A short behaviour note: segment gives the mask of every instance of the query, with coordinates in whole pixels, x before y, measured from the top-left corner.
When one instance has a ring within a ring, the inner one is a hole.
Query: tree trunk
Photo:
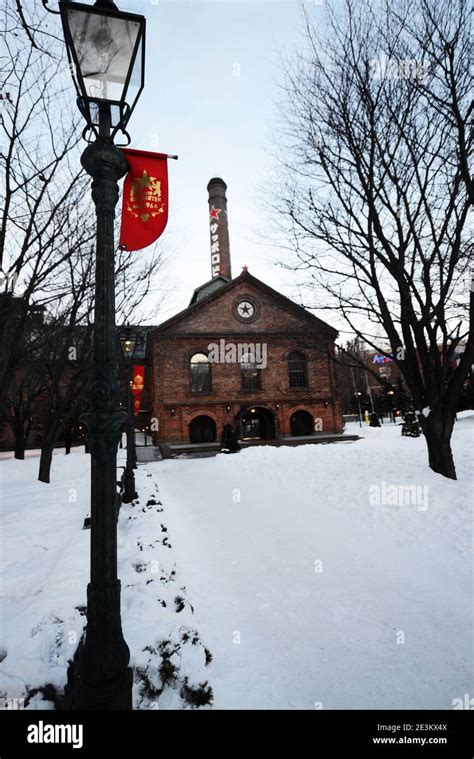
[[[15,434],[14,458],[22,460],[25,458],[25,452],[26,442],[23,425],[20,421],[20,424],[16,425]]]
[[[39,468],[38,480],[45,483],[50,483],[50,472],[53,452],[54,446],[50,444],[42,447]]]
[[[425,436],[428,449],[429,465],[432,470],[450,479],[457,479],[455,467],[451,447],[451,436],[455,418],[455,414],[445,410],[431,410],[430,414],[426,417],[422,414],[419,415],[420,422]]]
[[[60,426],[56,421],[53,421],[46,430],[43,430],[43,435],[41,443],[41,454],[39,468],[38,480],[42,482],[49,483],[50,481],[50,471],[53,452],[59,436]]]

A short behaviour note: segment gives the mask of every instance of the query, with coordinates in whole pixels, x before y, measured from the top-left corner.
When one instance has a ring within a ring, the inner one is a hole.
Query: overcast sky
[[[270,244],[259,238],[258,231],[269,221],[260,198],[266,192],[271,193],[271,136],[282,79],[280,51],[290,52],[302,42],[300,3],[284,1],[218,0],[214,2],[166,0],[157,1],[131,0],[118,3],[121,9],[143,13],[147,20],[146,85],[129,126],[133,147],[179,155],[179,161],[169,161],[170,201],[170,219],[165,235],[174,254],[168,270],[174,289],[164,317],[187,306],[193,290],[211,277],[207,196],[206,185],[211,177],[221,176],[227,184],[232,271],[234,278],[246,264],[251,273],[289,296],[296,294],[288,273],[275,266],[277,254]],[[323,17],[323,7],[315,2],[313,13]],[[134,255],[148,255],[146,251]]]

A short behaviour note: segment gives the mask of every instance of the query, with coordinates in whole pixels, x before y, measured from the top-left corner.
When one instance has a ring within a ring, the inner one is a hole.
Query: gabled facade
[[[342,418],[335,389],[333,354],[337,331],[245,271],[230,282],[223,276],[213,291],[192,300],[189,307],[154,330],[149,337],[148,364],[151,376],[151,415],[159,422],[154,441],[163,444],[212,442],[220,439],[225,425],[231,425],[243,440],[272,439],[289,436],[307,436],[319,433],[342,432]]]

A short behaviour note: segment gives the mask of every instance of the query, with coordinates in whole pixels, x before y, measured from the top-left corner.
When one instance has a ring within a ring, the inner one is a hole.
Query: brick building
[[[342,431],[342,417],[335,389],[335,374],[332,359],[337,331],[250,274],[246,267],[238,277],[232,279],[227,218],[226,184],[220,179],[212,179],[208,185],[211,246],[211,279],[195,290],[188,308],[154,328],[148,328],[144,406],[155,421],[155,442],[160,444],[213,442],[220,439],[225,425],[231,425],[241,439],[273,439],[289,436],[304,436]]]

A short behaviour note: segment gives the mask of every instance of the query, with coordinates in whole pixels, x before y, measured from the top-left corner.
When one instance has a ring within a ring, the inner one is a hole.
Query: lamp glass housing
[[[145,20],[143,16],[118,11],[114,6],[98,5],[92,6],[62,0],[59,4],[69,62],[78,97],[78,105],[89,126],[97,133],[99,126],[99,113],[101,104],[110,106],[111,126],[114,134],[117,130],[124,130],[144,86]]]
[[[123,358],[127,361],[132,361],[137,341],[136,335],[133,332],[131,328],[127,327],[121,332],[119,337]]]

